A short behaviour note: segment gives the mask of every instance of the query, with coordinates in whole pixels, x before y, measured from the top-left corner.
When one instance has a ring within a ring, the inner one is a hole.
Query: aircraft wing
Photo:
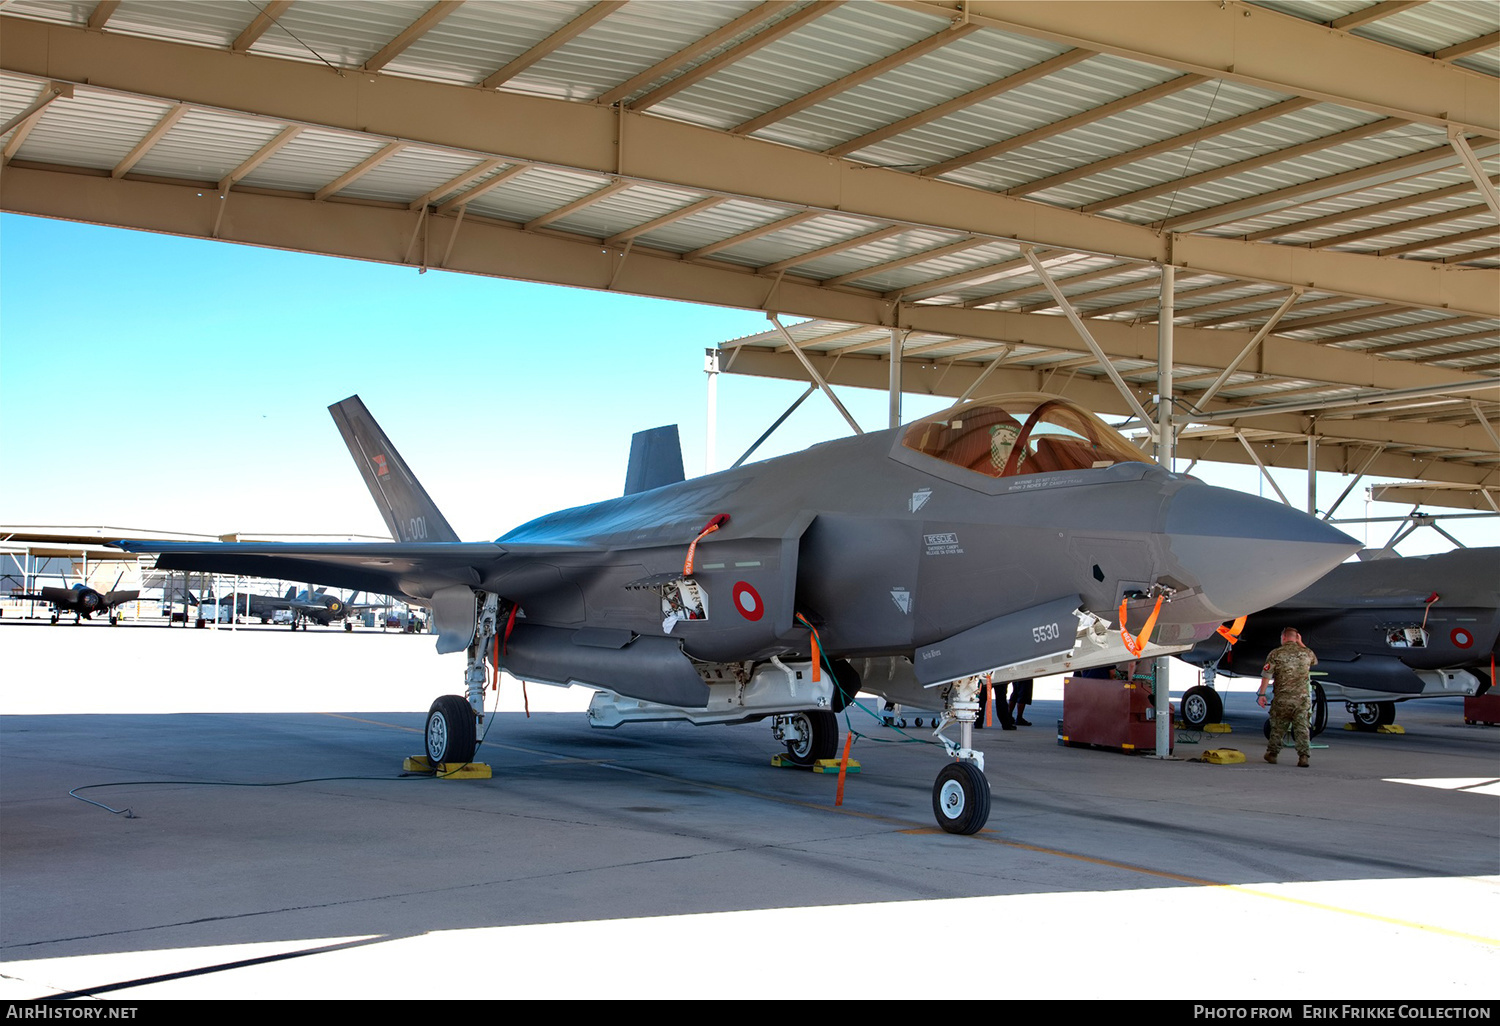
[[[124,540],[113,543],[128,552],[156,553],[158,569],[213,572],[300,581],[391,595],[424,602],[440,589],[457,585],[477,585],[487,577],[504,576],[503,593],[518,601],[557,586],[557,571],[542,562],[548,557],[593,551],[583,546],[446,542],[354,543],[237,543],[201,544]],[[527,573],[530,567],[538,567],[541,573]],[[293,601],[279,600],[292,608]]]
[[[104,604],[106,609],[112,609],[118,606],[138,599],[140,594],[139,590],[119,590],[107,593],[104,597]]]
[[[39,593],[21,596],[18,597],[34,599],[47,602],[60,607],[72,608],[77,605],[80,593],[70,588],[44,586]]]

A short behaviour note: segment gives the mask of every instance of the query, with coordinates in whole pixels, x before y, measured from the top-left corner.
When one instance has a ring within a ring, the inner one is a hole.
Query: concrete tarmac
[[[1500,728],[1465,725],[1459,698],[1398,705],[1399,734],[1356,734],[1337,705],[1306,770],[1289,753],[1267,766],[1253,680],[1225,689],[1229,735],[1180,734],[1173,759],[1058,746],[1061,688],[1039,680],[1029,729],[978,731],[995,802],[987,830],[974,837],[947,836],[934,824],[930,790],[945,757],[923,729],[894,730],[851,708],[858,772],[836,805],[837,777],[773,768],[770,727],[655,724],[591,731],[582,715],[589,693],[503,681],[481,760],[494,767],[492,780],[439,780],[402,774],[402,757],[421,753],[424,712],[436,694],[461,691],[462,658],[435,656],[432,638],[373,631],[77,626],[5,619],[0,635],[0,1000],[71,996],[125,1001],[170,998],[965,998],[1493,1002],[1500,987]],[[1230,766],[1194,761],[1208,748],[1240,750],[1248,761]]]

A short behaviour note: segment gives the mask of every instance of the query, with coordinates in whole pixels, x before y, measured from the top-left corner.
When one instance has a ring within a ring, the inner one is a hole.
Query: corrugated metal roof
[[[261,20],[257,5],[203,0],[126,0],[112,9],[81,0],[12,0],[0,15],[80,30],[95,18],[96,43],[137,36],[269,60],[328,65],[339,73],[438,83],[457,101],[525,54],[528,62],[491,82],[501,90],[576,104],[623,103],[627,108],[805,152],[1021,198],[1038,212],[1057,207],[1172,233],[1431,263],[1455,262],[1484,275],[1500,267],[1497,219],[1439,123],[1395,119],[1378,105],[1350,106],[1236,74],[1197,74],[1132,51],[1096,52],[952,5],[873,2],[760,4],[753,0],[687,0],[597,5],[581,0],[473,0],[436,9],[428,0],[297,0]],[[810,203],[783,182],[766,197],[753,186],[714,192],[685,184],[693,175],[630,176],[618,153],[588,168],[529,162],[520,154],[386,137],[354,127],[235,109],[79,82],[28,119],[21,115],[49,94],[45,80],[6,66],[0,73],[3,158],[11,166],[213,186],[254,162],[233,188],[383,207],[464,204],[464,215],[596,242],[625,234],[632,246],[741,275],[785,276],[801,285],[913,304],[975,308],[1054,317],[1061,311],[1022,253],[1028,243],[1084,319],[1147,324],[1156,316],[1159,269],[1100,249],[1049,246],[1027,236],[1031,218],[1017,217],[1015,231],[969,231],[961,216],[869,217],[826,190]],[[1443,308],[1386,310],[1373,294],[1343,296],[1309,288],[1275,328],[1278,337],[1473,373],[1500,371],[1500,326],[1494,318],[1456,317]],[[1372,41],[1471,70],[1480,91],[1500,74],[1500,46],[1484,41],[1500,27],[1500,4],[1438,0],[1399,11],[1362,0],[1266,1],[1245,11],[1318,23]],[[1299,283],[1290,274],[1249,281],[1186,268],[1177,280],[1177,323],[1206,330],[1253,331]],[[1219,399],[1247,403],[1276,393],[1335,394],[1352,386],[1240,370]],[[997,341],[928,335],[907,340],[925,362],[994,359]],[[1006,360],[1085,377],[1104,373],[1092,357],[1030,344],[1012,346]],[[874,359],[883,325],[825,346]],[[1500,143],[1471,138],[1485,174],[1500,179]],[[814,319],[796,328],[810,339],[843,326]],[[1147,378],[1150,367],[1122,356],[1115,366]],[[921,42],[933,44],[903,64],[892,57]],[[289,126],[303,129],[273,152],[266,150]]]

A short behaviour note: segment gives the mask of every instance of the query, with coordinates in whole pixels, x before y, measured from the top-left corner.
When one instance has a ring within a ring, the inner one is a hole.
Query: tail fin
[[[677,425],[668,425],[634,433],[624,489],[624,494],[628,495],[683,481],[685,478]]]
[[[460,540],[357,395],[328,407],[395,541],[432,541],[455,542]]]

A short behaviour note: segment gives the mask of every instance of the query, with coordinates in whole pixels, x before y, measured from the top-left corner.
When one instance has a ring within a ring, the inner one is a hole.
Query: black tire
[[[967,762],[951,762],[938,775],[933,787],[932,800],[934,815],[939,825],[947,832],[962,835],[972,835],[984,827],[990,814],[991,796],[988,780],[976,764]]]
[[[1182,697],[1180,708],[1181,717],[1185,727],[1192,730],[1201,730],[1208,724],[1221,722],[1223,710],[1222,699],[1214,689],[1203,685],[1198,685],[1187,690]]]
[[[811,766],[820,760],[834,758],[837,753],[839,728],[835,714],[828,710],[811,710],[789,714],[794,722],[800,719],[802,740],[785,742],[787,758],[797,766]]]
[[[1378,715],[1378,726],[1388,726],[1394,723],[1396,715],[1396,706],[1394,702],[1388,701],[1377,703]]]
[[[432,703],[427,717],[425,731],[427,758],[436,766],[446,763],[469,763],[473,758],[476,742],[476,720],[472,709],[464,698],[454,695],[443,695]]]
[[[1359,731],[1372,732],[1382,725],[1382,717],[1381,706],[1391,703],[1352,703],[1349,709],[1354,728]]]

